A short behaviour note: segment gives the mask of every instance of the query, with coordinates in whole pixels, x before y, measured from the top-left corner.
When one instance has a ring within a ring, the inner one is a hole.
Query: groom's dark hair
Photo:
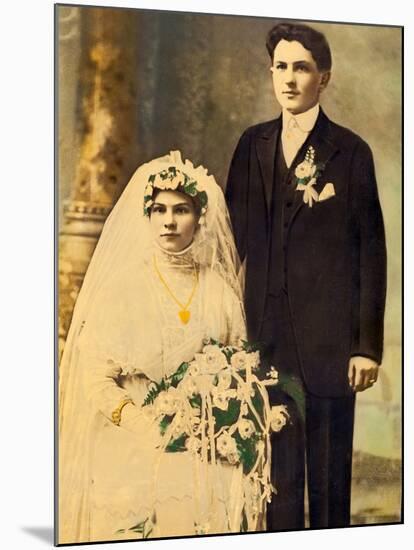
[[[311,52],[319,71],[323,72],[331,70],[332,60],[330,48],[325,36],[320,32],[306,25],[297,23],[279,23],[268,32],[266,43],[267,50],[273,63],[273,57],[274,49],[281,40],[292,41],[297,41],[303,45],[303,47]]]

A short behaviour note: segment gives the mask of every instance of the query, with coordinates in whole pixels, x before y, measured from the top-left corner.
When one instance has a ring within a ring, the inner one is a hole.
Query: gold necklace
[[[197,270],[194,265],[194,276],[195,282],[192,290],[190,294],[189,298],[185,304],[179,301],[172,291],[159,270],[156,259],[155,254],[153,257],[154,268],[161,282],[164,286],[171,297],[177,304],[181,308],[178,313],[180,320],[183,324],[187,324],[190,321],[191,313],[188,308],[191,304],[197,288],[199,279]]]

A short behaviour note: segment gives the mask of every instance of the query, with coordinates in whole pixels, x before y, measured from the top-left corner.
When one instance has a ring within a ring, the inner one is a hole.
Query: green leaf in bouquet
[[[190,398],[189,397],[189,402],[192,407],[195,408],[201,408],[202,403],[202,399],[200,394],[198,394],[194,396]]]
[[[256,389],[255,393],[251,400],[253,406],[261,419],[263,419],[263,415],[264,405],[262,397],[258,389]],[[255,415],[249,410],[249,414],[248,412],[247,418],[253,422],[257,431],[261,433],[262,430],[259,424]]]
[[[227,346],[222,350],[227,360],[230,363],[231,358],[237,350],[238,349],[228,346]]]
[[[169,377],[169,381],[171,386],[177,387],[178,385],[184,377],[188,369],[189,365],[189,363],[185,362],[183,362],[179,367],[175,373]]]
[[[242,344],[242,348],[246,353],[250,353],[258,351],[261,351],[263,345],[259,343],[255,342],[250,342],[243,340],[241,340]]]
[[[211,338],[207,338],[203,340],[204,345],[215,345],[221,347],[223,347],[222,346],[219,341],[214,339],[210,337]]]
[[[185,442],[188,436],[185,434],[183,434],[178,438],[170,441],[166,447],[165,451],[173,453],[174,452],[182,452],[187,450],[186,445],[185,447]]]
[[[306,400],[304,388],[302,382],[297,378],[283,372],[279,372],[277,388],[289,396],[294,400],[298,410],[300,418],[304,423],[306,414]]]
[[[256,443],[259,438],[256,434],[247,439],[242,439],[238,433],[239,432],[235,432],[234,436],[240,459],[243,466],[243,470],[244,474],[248,474],[251,470],[256,462],[257,456]]]
[[[142,406],[146,406],[152,404],[160,393],[168,388],[171,384],[168,382],[163,378],[159,383],[153,382],[151,387],[148,392],[148,393],[143,402]]]
[[[230,399],[229,401],[227,410],[225,411],[215,407],[213,407],[213,413],[216,421],[215,424],[215,432],[219,431],[222,427],[227,426],[233,425],[238,420],[240,413],[240,401],[236,399]]]
[[[171,423],[175,415],[166,415],[164,416],[163,416],[159,423],[160,431],[161,435],[164,435],[168,427]]]
[[[157,385],[155,386],[150,388],[150,389],[144,401],[142,406],[146,406],[151,404],[153,403],[160,392],[159,386]]]

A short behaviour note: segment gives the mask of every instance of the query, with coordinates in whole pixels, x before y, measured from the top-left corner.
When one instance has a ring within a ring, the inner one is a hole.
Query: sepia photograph
[[[57,329],[56,340],[56,451],[55,544],[60,544],[347,527],[402,523],[402,26],[109,7],[59,4],[55,6],[55,96]]]

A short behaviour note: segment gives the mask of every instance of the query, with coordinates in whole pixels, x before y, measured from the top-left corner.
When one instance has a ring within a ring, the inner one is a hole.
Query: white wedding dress
[[[74,542],[74,525],[77,526],[76,542],[137,538],[141,536],[162,537],[208,533],[222,533],[240,530],[242,468],[221,463],[214,467],[203,464],[189,452],[161,453],[156,448],[159,432],[159,426],[143,422],[142,433],[132,433],[111,422],[111,413],[123,399],[130,397],[138,407],[142,404],[147,394],[151,381],[160,381],[163,376],[172,374],[182,362],[192,360],[202,349],[204,339],[213,338],[225,344],[237,344],[245,335],[245,326],[239,298],[218,275],[208,270],[200,269],[198,286],[190,307],[191,319],[185,326],[178,317],[178,308],[155,273],[150,256],[144,265],[130,265],[100,292],[79,337],[79,347],[84,350],[79,359],[84,376],[82,388],[90,401],[86,421],[89,425],[83,436],[84,453],[88,457],[84,482],[80,487],[61,484],[60,519],[61,542]],[[156,250],[157,265],[176,296],[187,299],[194,285],[194,267],[191,251],[184,255],[174,256]],[[76,488],[84,493],[78,496],[82,505],[77,511],[66,507],[65,496],[73,501]],[[65,462],[60,464],[63,469],[71,467],[70,450],[62,450]],[[145,521],[144,534],[128,529]],[[74,463],[79,449],[74,449]]]

